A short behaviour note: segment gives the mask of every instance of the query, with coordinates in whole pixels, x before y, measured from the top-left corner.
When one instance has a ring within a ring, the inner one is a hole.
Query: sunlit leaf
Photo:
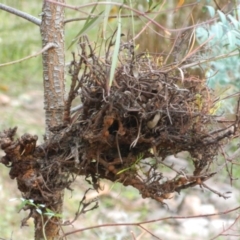
[[[236,38],[235,34],[233,34],[230,30],[227,34],[228,39],[230,46],[231,47],[236,45]]]
[[[120,10],[118,20],[118,27],[116,35],[116,40],[114,48],[114,50],[112,58],[112,62],[110,71],[109,86],[109,90],[112,85],[112,84],[114,77],[115,70],[117,66],[119,50],[120,46],[121,34],[121,15],[120,17],[121,12]]]
[[[222,38],[224,34],[222,26],[223,28],[223,25],[221,24],[216,24],[212,26],[211,27],[211,31],[217,39],[218,39]]]
[[[211,17],[214,17],[215,15],[215,11],[214,7],[210,6],[206,6],[203,8],[207,9]]]
[[[227,16],[231,21],[235,28],[238,29],[240,25],[239,21],[232,16],[233,15],[228,14]]]
[[[222,23],[225,25],[227,25],[227,20],[225,14],[219,10],[217,10],[217,11]]]
[[[55,216],[54,212],[48,212],[44,213],[44,215],[51,217]]]
[[[109,20],[109,16],[111,8],[111,5],[109,4],[107,5],[106,5],[104,13],[103,28],[103,39],[106,39],[105,32],[106,34],[107,25]],[[111,3],[111,0],[110,1]]]
[[[42,214],[42,213],[41,209],[37,208],[36,210],[41,216]]]

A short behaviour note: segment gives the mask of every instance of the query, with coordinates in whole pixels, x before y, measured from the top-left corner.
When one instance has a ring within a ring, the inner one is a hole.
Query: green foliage
[[[198,27],[196,30],[196,35],[197,41],[201,44],[207,40],[207,39],[211,38],[204,47],[203,53],[201,55],[201,59],[207,59],[221,55],[225,56],[218,60],[205,63],[202,66],[205,71],[205,75],[207,79],[207,83],[210,88],[218,92],[223,92],[223,86],[224,88],[224,94],[220,98],[233,93],[239,91],[240,87],[240,66],[239,55],[235,56],[228,57],[228,54],[239,51],[240,43],[240,24],[236,15],[232,14],[225,14],[218,10],[215,15],[215,11],[214,8],[210,6],[205,6],[213,18],[217,13],[218,17],[218,20],[205,26]],[[224,100],[223,109],[229,111],[232,113],[234,112],[233,105],[233,99]]]
[[[98,16],[91,18],[93,17],[91,17],[95,10],[97,5],[96,5],[92,8],[91,12],[86,20],[84,25],[83,26],[80,31],[72,41],[72,42],[68,49],[75,43],[77,42],[80,36],[81,36],[90,30],[94,27],[98,25],[99,25],[100,21],[104,18],[103,11],[97,15]]]
[[[122,25],[121,18],[120,13],[121,15],[121,10],[119,13],[118,24],[118,26],[116,36],[116,40],[115,44],[112,58],[112,62],[110,71],[109,88],[113,85],[112,84],[114,78],[115,70],[117,66],[119,50],[120,46],[121,33],[121,29]]]
[[[199,43],[201,44],[205,41],[210,37],[212,38],[205,46],[205,50],[203,56],[201,57],[205,59],[218,56],[222,54],[226,54],[226,56],[230,53],[237,50],[239,51],[240,41],[240,24],[238,21],[236,16],[230,15],[226,15],[222,12],[218,10],[219,20],[205,27],[200,27],[196,29],[196,36]],[[210,66],[209,64],[202,65],[206,70],[206,76],[208,79],[208,83],[211,88],[215,88],[216,85],[219,84],[223,85],[230,84],[240,88],[240,81],[240,71],[239,56],[233,56],[224,58],[217,61],[212,61]],[[211,16],[213,16],[213,7],[207,6]]]
[[[50,218],[54,217],[58,218],[62,218],[62,215],[54,212],[50,209],[45,207],[47,206],[43,205],[45,204],[39,204],[33,203],[35,202],[31,199],[20,198],[21,202],[22,201],[19,208],[21,208],[18,210],[20,210],[27,207],[34,208],[36,211],[37,212],[41,215],[48,216]]]

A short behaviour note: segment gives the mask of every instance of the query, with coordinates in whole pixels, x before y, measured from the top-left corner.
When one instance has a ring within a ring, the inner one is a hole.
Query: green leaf
[[[233,24],[236,30],[237,29],[238,29],[240,25],[239,21],[232,16],[233,15],[228,14],[227,16],[231,21]]]
[[[53,212],[45,212],[44,215],[50,217],[62,218],[62,215],[61,214],[57,214]]]
[[[45,212],[44,214],[45,216],[54,217],[56,215],[52,212]]]
[[[72,41],[72,42],[68,48],[69,49],[79,38],[79,37],[91,29],[95,26],[103,19],[104,15],[103,12],[105,11],[102,11],[99,15],[93,18],[92,18],[88,21],[89,17],[86,21],[86,22],[83,27],[80,31]]]
[[[148,4],[148,10],[151,10],[151,5],[152,7],[153,1],[151,0],[147,0]]]
[[[204,6],[204,8],[208,10],[209,13],[212,18],[215,16],[215,9],[211,6]]]
[[[108,89],[110,89],[111,88],[114,77],[114,74],[117,66],[119,50],[121,41],[120,42],[121,38],[121,18],[120,13],[121,15],[121,9],[119,12],[118,23],[118,27],[116,35],[116,40],[114,48],[114,50],[112,58],[112,62],[110,72],[109,84]]]
[[[224,26],[223,25],[219,23],[220,24],[216,24],[212,26],[211,27],[211,35],[213,32],[214,36],[215,38],[216,36],[217,40],[219,40],[223,37],[224,33],[223,28]]]
[[[131,169],[132,167],[131,165],[130,167],[123,169],[118,172],[117,171],[117,175],[118,175]]]
[[[108,19],[111,8],[111,5],[109,4],[107,5],[106,5],[104,13],[103,28],[103,38],[105,41],[106,37],[105,35],[108,22]],[[108,1],[111,2],[111,0]]]
[[[236,44],[236,38],[235,34],[232,33],[232,31],[229,31],[227,34],[228,39],[230,47],[234,47]]]
[[[140,153],[137,158],[135,162],[130,166],[121,170],[118,172],[117,171],[117,175],[118,175],[129,170],[134,170],[135,169],[136,171],[136,166],[142,159],[144,155],[143,153]]]
[[[196,30],[196,34],[197,40],[201,43],[207,40],[209,36],[209,35],[208,31],[204,28],[202,27],[198,27]]]
[[[42,214],[42,210],[38,208],[36,208],[36,210],[41,216]]]
[[[19,209],[18,211],[22,210],[26,205],[26,201],[24,201],[20,204]]]
[[[224,13],[219,10],[217,10],[219,16],[221,21],[224,25],[227,25],[228,21],[227,23],[227,19]]]
[[[47,208],[45,209],[48,213],[52,213],[53,211],[51,209]]]

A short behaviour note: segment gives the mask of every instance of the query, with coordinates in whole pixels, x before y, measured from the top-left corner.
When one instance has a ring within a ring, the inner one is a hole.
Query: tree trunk
[[[65,61],[64,60],[64,8],[55,4],[45,1],[43,2],[42,17],[42,22],[40,27],[42,39],[43,47],[50,43],[54,43],[56,46],[43,53],[43,72],[44,94],[44,101],[46,133],[46,140],[48,140],[51,136],[50,128],[63,124],[64,102],[65,89],[64,70]],[[36,215],[34,219],[35,225],[35,240],[40,240],[44,239],[53,240],[59,239],[59,225],[53,222],[60,222],[58,218],[52,218],[50,222],[45,216],[43,219],[41,215]],[[60,214],[62,213],[62,209],[64,194],[63,190],[55,193],[55,200],[49,208],[55,213]],[[57,2],[64,3],[64,0],[57,0]]]
[[[44,103],[46,122],[46,137],[49,138],[49,128],[55,126],[63,124],[64,100],[65,89],[64,72],[64,8],[55,4],[44,1],[43,6],[42,15],[41,32],[43,47],[50,43],[55,43],[57,46],[46,51],[43,54],[43,72],[44,94]],[[64,0],[58,0],[57,2],[64,3]]]

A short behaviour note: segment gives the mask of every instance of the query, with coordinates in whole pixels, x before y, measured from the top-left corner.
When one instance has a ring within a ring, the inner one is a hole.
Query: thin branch
[[[219,5],[216,0],[214,0],[214,2],[216,6],[218,9],[218,10],[222,11]]]
[[[0,64],[0,67],[8,66],[11,65],[22,62],[23,61],[24,61],[37,56],[50,49],[51,48],[56,47],[58,46],[54,43],[48,43],[45,47],[38,52],[32,55],[25,57],[21,59],[19,59],[15,61],[10,62],[2,64]]]
[[[36,24],[38,26],[42,25],[41,24],[41,20],[29,14],[16,9],[8,6],[1,3],[0,4],[0,9],[1,9],[15,15],[25,19],[31,22],[32,23]]]
[[[232,192],[228,192],[224,194],[223,194],[211,188],[207,185],[205,183],[201,183],[201,185],[210,191],[216,194],[220,197],[223,197],[225,199],[230,198],[230,196],[225,195],[231,193]]]
[[[195,27],[201,26],[207,23],[210,23],[215,21],[219,18],[217,17],[213,18],[207,21],[196,24],[194,26],[190,26],[182,28],[174,29],[170,29],[163,26],[156,21],[150,17],[149,17],[147,13],[139,11],[139,10],[132,8],[129,6],[125,4],[114,2],[109,2],[105,1],[101,2],[94,2],[78,6],[74,6],[62,3],[57,2],[53,0],[47,0],[45,1],[56,4],[60,6],[78,11],[80,11],[81,8],[91,7],[97,5],[112,5],[120,7],[131,11],[138,15],[140,16],[138,17],[143,17],[159,28],[165,32],[177,32],[185,30],[192,29]],[[193,4],[188,4],[188,6],[189,6]]]
[[[126,226],[137,226],[141,228],[143,227],[141,225],[157,222],[170,220],[175,219],[192,219],[197,218],[217,216],[224,215],[228,214],[232,212],[235,212],[240,209],[240,206],[237,207],[229,210],[228,210],[221,212],[209,214],[196,215],[188,216],[173,216],[162,218],[146,221],[134,223],[117,223],[103,224],[92,226],[74,230],[70,232],[65,233],[62,237],[64,236],[65,237],[69,235],[74,234],[78,232],[82,232],[88,230],[99,228],[107,227]]]
[[[136,36],[133,36],[135,37],[131,40],[135,41],[147,28],[151,23],[151,21],[148,21],[146,25],[145,23],[145,25]],[[155,19],[158,15],[159,17],[159,12],[160,12],[162,8],[165,3],[165,0],[161,5],[158,12],[157,11],[157,15],[152,19]]]
[[[64,23],[65,24],[76,21],[84,21],[84,20],[96,18],[96,17],[100,15],[90,15],[92,16],[77,18],[73,18],[65,20]],[[109,14],[108,19],[116,19],[120,16],[116,15],[110,15]],[[121,15],[121,18],[128,18],[133,17],[129,14],[125,14]],[[154,12],[145,12],[145,14],[154,14]],[[133,15],[134,18],[139,17],[139,15],[135,14],[137,15]]]
[[[151,235],[155,238],[159,240],[163,240],[162,239],[158,237],[146,228],[140,225],[138,226],[143,229],[143,230]]]
[[[212,61],[214,61],[222,59],[229,57],[237,56],[239,55],[239,51],[234,51],[228,54],[224,54],[214,57],[209,58],[207,59],[201,60],[188,64],[185,65],[180,68],[184,69],[188,68],[201,64],[206,63]]]
[[[234,222],[225,229],[224,228],[222,232],[221,232],[216,236],[210,239],[211,240],[212,240],[216,239],[221,236],[225,236],[225,234],[224,233],[230,230],[231,230],[231,229],[237,222],[237,220],[238,222],[240,218],[240,214],[234,221]],[[231,235],[232,234],[228,235],[231,236]],[[238,234],[237,236],[239,236]]]

